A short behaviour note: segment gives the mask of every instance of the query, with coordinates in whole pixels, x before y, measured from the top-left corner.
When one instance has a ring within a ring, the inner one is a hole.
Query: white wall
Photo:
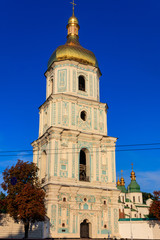
[[[6,238],[11,239],[15,238],[18,239],[22,239],[24,236],[24,225],[21,223],[15,223],[13,219],[14,218],[9,217],[9,215],[7,214],[3,214],[0,223],[0,238]],[[34,238],[45,238],[50,236],[48,236],[49,232],[49,222],[42,223],[44,222],[41,222],[37,223],[30,225],[28,237],[33,239]]]
[[[119,231],[121,238],[131,238],[131,234],[132,232],[133,239],[160,239],[160,222],[156,221],[151,221],[152,220],[148,221],[119,221]]]

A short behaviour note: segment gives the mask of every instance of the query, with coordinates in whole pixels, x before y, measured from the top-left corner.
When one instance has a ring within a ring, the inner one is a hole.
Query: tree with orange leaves
[[[159,221],[160,219],[160,191],[155,191],[153,192],[154,194],[154,198],[152,203],[150,207],[149,214],[151,216],[156,217]]]
[[[6,204],[7,202],[7,211],[10,215],[17,222],[23,222],[24,226],[25,234],[25,238],[29,238],[28,237],[29,224],[38,221],[44,221],[46,213],[45,206],[45,193],[41,187],[38,178],[38,167],[33,163],[25,162],[18,160],[17,164],[9,169],[5,169],[3,173],[3,178],[4,182],[1,185],[3,190],[7,191]]]

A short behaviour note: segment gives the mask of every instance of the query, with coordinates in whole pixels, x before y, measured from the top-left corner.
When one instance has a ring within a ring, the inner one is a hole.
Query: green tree
[[[4,170],[3,175],[3,182],[1,185],[3,190],[7,191],[6,203],[7,205],[7,211],[13,219],[17,222],[22,222],[24,225],[25,234],[25,238],[28,238],[29,223],[33,223],[36,221],[44,221],[46,213],[45,206],[45,193],[41,187],[38,178],[38,167],[33,163],[25,162],[18,160],[17,164],[11,167]]]
[[[153,216],[151,217],[156,217],[159,221],[160,219],[160,191],[154,191],[154,198],[152,203],[150,207],[149,213],[150,217]]]
[[[145,204],[147,199],[151,198],[153,201],[154,197],[153,194],[145,192],[142,192],[143,196],[143,203]]]

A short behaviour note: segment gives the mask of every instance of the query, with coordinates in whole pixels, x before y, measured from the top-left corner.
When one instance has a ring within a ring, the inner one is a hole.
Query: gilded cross
[[[132,171],[133,169],[133,163],[131,163],[132,167]]]
[[[121,170],[121,175],[123,175],[123,170]]]
[[[76,3],[75,5],[74,0],[72,1],[74,2],[70,2],[73,6],[73,16],[74,14],[74,6],[76,6]]]

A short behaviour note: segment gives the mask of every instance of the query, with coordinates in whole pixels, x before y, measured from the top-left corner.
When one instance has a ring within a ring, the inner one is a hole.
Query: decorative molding
[[[99,181],[99,150],[100,149],[96,148],[96,181]]]
[[[67,178],[68,176],[68,152],[66,152],[65,155],[66,158],[65,159],[61,159],[60,162],[60,177]]]
[[[99,128],[102,133],[104,130],[104,110],[100,109],[99,110]]]
[[[52,114],[51,118],[52,124],[52,125],[56,125],[56,104],[54,101],[52,104],[52,112],[51,110]]]
[[[97,97],[96,94],[96,77],[94,75],[94,97],[96,98]]]
[[[75,178],[75,144],[72,144],[73,151],[72,152],[72,178]]]
[[[51,208],[51,230],[54,231],[56,230],[56,205],[52,205]]]
[[[73,70],[73,92],[76,92],[76,84],[77,86],[76,81],[76,72],[77,71]]]
[[[88,68],[78,66],[75,64],[60,64],[58,65],[53,67],[52,70],[56,69],[57,68],[69,66],[72,67],[76,67],[78,69],[91,72],[94,73],[95,71],[94,70],[95,68],[92,70]]]
[[[89,78],[89,86],[90,92],[90,96],[93,96],[93,77],[90,73]]]
[[[66,92],[67,90],[67,69],[60,69],[62,70],[58,70],[57,73],[57,88],[58,92]]]
[[[61,124],[61,102],[58,102],[58,124]]]
[[[97,226],[97,231],[98,229],[97,233],[99,234],[100,233],[100,229],[99,216],[97,218],[98,223]]]
[[[62,119],[62,123],[64,126],[68,126],[69,124],[69,102],[62,102],[62,107],[63,105],[62,110],[63,115]]]
[[[51,141],[49,142],[48,155],[47,153],[48,161],[48,179],[50,178],[50,174],[51,166],[50,168],[51,164],[51,151],[50,153],[51,147]]]
[[[75,230],[75,215],[73,215],[73,233],[77,232]]]
[[[97,130],[97,110],[98,109],[94,108],[94,129]]]
[[[114,209],[114,233],[118,233],[118,210],[116,209]]]
[[[111,154],[112,168],[112,181],[114,184],[115,180],[115,176],[114,165],[114,152],[112,150]]]
[[[74,127],[75,125],[75,103],[71,103],[71,123]]]
[[[58,162],[58,141],[55,141],[55,152],[54,157],[55,155],[54,168],[54,176],[57,176]]]
[[[109,207],[108,210],[108,228],[111,234],[112,230],[111,219],[111,207]]]

